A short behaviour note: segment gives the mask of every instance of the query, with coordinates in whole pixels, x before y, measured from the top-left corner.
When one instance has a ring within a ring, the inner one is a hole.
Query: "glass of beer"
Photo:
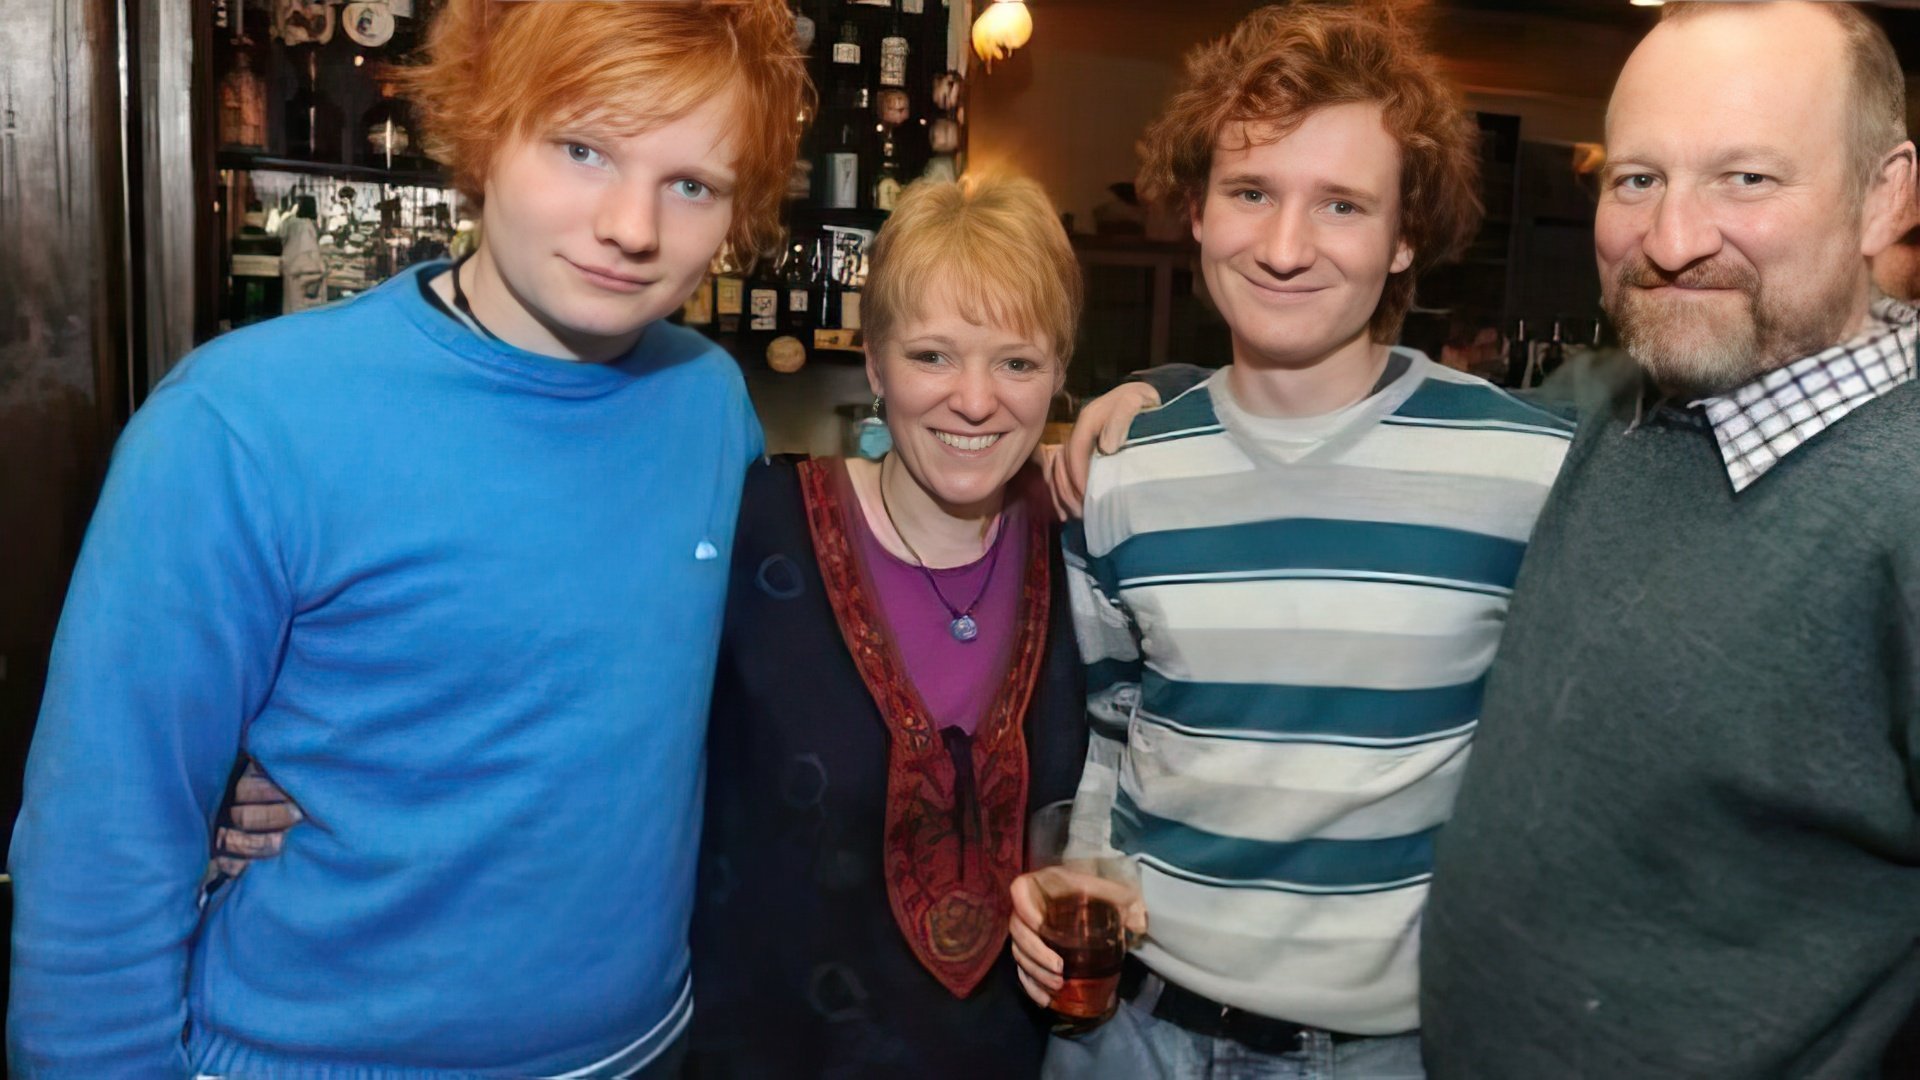
[[[1049,1007],[1055,1015],[1054,1033],[1073,1036],[1093,1029],[1111,1017],[1118,1006],[1118,984],[1127,947],[1124,911],[1139,896],[1130,861],[1117,857],[1068,857],[1070,801],[1044,807],[1034,815],[1029,832],[1029,865],[1042,896],[1043,916],[1040,937],[1061,957],[1063,985],[1053,993]]]

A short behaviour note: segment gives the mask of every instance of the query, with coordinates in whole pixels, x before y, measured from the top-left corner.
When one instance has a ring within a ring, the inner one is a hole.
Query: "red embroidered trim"
[[[1050,582],[1049,520],[1040,505],[1028,505],[1027,553],[1017,634],[1003,688],[977,728],[971,749],[980,820],[956,828],[954,765],[898,655],[857,556],[848,514],[861,512],[857,499],[836,497],[836,470],[845,470],[839,459],[804,461],[797,467],[816,556],[842,636],[889,732],[889,761],[883,868],[895,922],[920,961],[956,998],[969,995],[992,967],[1007,939],[1011,880],[1023,870],[1028,774],[1023,723],[1046,649]],[[965,832],[975,832],[976,842],[965,843]]]

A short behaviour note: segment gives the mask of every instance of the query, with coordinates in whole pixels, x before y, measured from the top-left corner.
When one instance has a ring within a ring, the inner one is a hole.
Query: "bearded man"
[[[1453,819],[1439,843],[1422,956],[1426,1064],[1435,1078],[1871,1076],[1890,1037],[1920,995],[1920,386],[1914,385],[1915,311],[1872,292],[1868,263],[1906,229],[1915,151],[1904,135],[1902,75],[1889,43],[1871,21],[1844,3],[1671,4],[1622,72],[1607,117],[1609,162],[1595,231],[1605,304],[1646,382],[1586,416],[1532,538]]]

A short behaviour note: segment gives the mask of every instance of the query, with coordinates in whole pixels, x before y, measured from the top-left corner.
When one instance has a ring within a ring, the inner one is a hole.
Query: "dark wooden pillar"
[[[136,328],[129,317],[120,59],[128,49],[118,0],[8,0],[0,26],[0,664],[0,753],[0,813],[9,829],[18,806],[20,769],[44,682],[47,654],[71,570],[112,442],[128,407],[128,358]]]

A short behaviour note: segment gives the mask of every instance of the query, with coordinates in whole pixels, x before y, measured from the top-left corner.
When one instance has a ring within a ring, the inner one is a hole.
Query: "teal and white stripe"
[[[1527,539],[1571,439],[1571,424],[1480,381],[1413,355],[1407,373],[1307,441],[1233,407],[1224,372],[1137,421],[1125,450],[1094,465],[1084,526],[1067,533],[1075,625],[1088,671],[1091,742],[1072,835],[1079,851],[1119,851],[1138,857],[1151,928],[1139,955],[1167,979],[1227,1003],[1304,1024],[1369,1035],[1415,1029],[1418,935],[1437,831],[1448,818]]]

